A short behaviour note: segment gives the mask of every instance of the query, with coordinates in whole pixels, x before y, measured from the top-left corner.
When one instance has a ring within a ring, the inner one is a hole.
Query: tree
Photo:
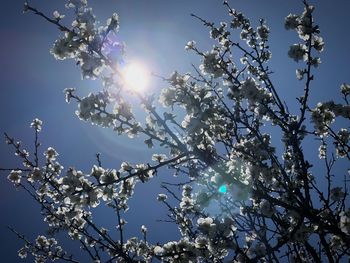
[[[81,120],[115,130],[119,134],[126,134],[130,137],[143,136],[149,149],[156,144],[164,148],[164,153],[153,155],[149,163],[143,164],[124,163],[117,169],[104,168],[97,154],[97,165],[93,165],[90,173],[84,173],[74,168],[63,169],[58,160],[58,154],[52,146],[44,152],[45,158],[41,161],[39,135],[43,123],[37,118],[30,125],[35,130],[35,151],[31,155],[11,135],[5,134],[7,143],[14,147],[16,155],[23,161],[23,168],[1,168],[10,171],[8,178],[16,187],[24,189],[41,206],[44,220],[48,225],[48,237],[40,235],[34,242],[13,230],[26,244],[19,251],[20,258],[32,254],[38,262],[58,259],[71,262],[80,262],[59,245],[54,236],[66,231],[70,237],[80,243],[81,247],[94,262],[148,262],[153,261],[176,262],[264,262],[294,261],[299,262],[344,262],[350,253],[350,219],[347,165],[349,158],[349,129],[336,127],[334,122],[340,118],[350,119],[350,108],[348,100],[350,85],[342,84],[341,91],[344,101],[340,103],[329,101],[312,106],[309,102],[314,72],[320,63],[319,53],[323,52],[324,42],[313,19],[314,8],[305,1],[303,14],[286,16],[285,29],[296,31],[300,41],[289,48],[288,56],[302,65],[296,72],[296,78],[304,83],[304,90],[298,101],[300,109],[297,114],[292,113],[281,97],[271,78],[272,72],[267,65],[272,55],[268,43],[270,29],[262,18],[256,28],[243,14],[233,9],[228,2],[223,1],[231,20],[218,26],[193,14],[210,32],[211,38],[217,42],[212,50],[203,53],[192,40],[185,47],[199,56],[202,63],[200,67],[193,67],[194,73],[181,74],[176,72],[163,80],[171,86],[159,94],[160,106],[154,96],[145,96],[138,91],[129,89],[115,53],[116,48],[123,49],[113,38],[118,34],[119,18],[114,13],[105,26],[97,27],[97,21],[85,0],[69,0],[66,6],[73,10],[75,18],[71,28],[62,24],[63,15],[56,12],[51,18],[26,2],[23,10],[36,14],[59,28],[62,34],[50,50],[57,60],[73,59],[82,70],[82,78],[102,79],[103,87],[100,92],[83,97],[78,96],[74,89],[65,89],[66,102],[76,101],[78,105],[77,115]],[[125,239],[123,214],[129,209],[128,204],[137,183],[147,183],[163,169],[167,168],[184,177],[181,196],[167,184],[164,188],[179,204],[174,207],[165,194],[159,194],[158,199],[169,211],[169,220],[178,225],[182,239],[164,244],[151,244],[147,239],[147,227],[142,227],[142,238]],[[93,221],[94,207],[106,205],[116,213],[119,238]],[[320,143],[318,163],[311,163],[304,150],[310,137]],[[146,113],[145,121],[139,119],[132,111],[133,107],[127,100],[130,95],[138,98]],[[273,144],[270,134],[280,134],[282,144]],[[313,175],[313,166],[323,167],[323,176]],[[344,180],[334,179],[335,170],[344,176]],[[241,40],[232,40],[239,32]],[[211,206],[218,208],[213,214]]]

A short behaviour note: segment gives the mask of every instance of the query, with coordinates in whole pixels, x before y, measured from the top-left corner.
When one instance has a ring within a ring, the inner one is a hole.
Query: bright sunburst
[[[130,89],[136,91],[140,91],[145,89],[149,83],[150,79],[150,73],[146,68],[145,66],[137,62],[132,62],[128,64],[127,64],[123,70],[122,69],[122,74],[124,79],[125,85]]]

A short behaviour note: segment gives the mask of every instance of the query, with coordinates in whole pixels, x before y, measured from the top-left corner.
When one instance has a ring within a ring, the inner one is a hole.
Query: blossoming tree
[[[86,0],[68,0],[66,6],[75,16],[70,27],[62,23],[63,15],[56,11],[50,17],[26,2],[23,11],[36,14],[59,28],[62,34],[54,43],[51,52],[57,60],[73,59],[81,69],[83,78],[99,79],[102,83],[101,91],[80,98],[71,87],[65,90],[66,102],[75,101],[78,106],[77,115],[80,119],[132,137],[143,136],[146,147],[161,146],[166,153],[151,155],[149,163],[131,164],[126,160],[116,169],[103,168],[98,154],[96,165],[87,173],[72,168],[64,169],[58,161],[58,153],[50,146],[41,159],[39,135],[43,123],[37,118],[30,124],[35,133],[35,150],[31,154],[15,139],[5,133],[7,145],[13,146],[15,153],[23,162],[23,168],[2,167],[1,171],[9,171],[8,179],[17,187],[25,190],[41,206],[44,219],[48,226],[48,236],[39,235],[34,242],[12,229],[25,242],[18,255],[24,259],[30,253],[37,263],[58,260],[80,263],[80,259],[66,252],[54,237],[64,231],[81,245],[81,253],[85,252],[92,262],[321,262],[344,262],[350,256],[350,218],[348,181],[349,141],[350,132],[345,128],[336,128],[333,123],[339,118],[350,119],[349,93],[350,84],[341,85],[342,102],[331,101],[310,105],[309,98],[315,71],[320,63],[319,54],[323,51],[324,43],[313,17],[314,7],[304,1],[304,11],[300,14],[289,14],[285,20],[285,28],[296,32],[299,39],[288,51],[289,57],[299,63],[300,68],[296,69],[296,78],[304,84],[304,91],[298,99],[300,109],[298,114],[291,113],[270,77],[271,71],[267,65],[272,55],[268,43],[270,29],[262,18],[256,28],[248,18],[231,7],[228,1],[223,1],[231,20],[217,25],[194,15],[210,32],[211,38],[217,42],[211,51],[201,51],[193,40],[187,43],[186,49],[198,55],[202,64],[191,73],[182,74],[175,72],[164,80],[170,87],[162,90],[159,99],[126,89],[125,80],[114,50],[124,48],[114,41],[113,35],[118,34],[119,18],[114,13],[104,26],[98,27],[96,19]],[[123,214],[129,209],[128,200],[132,197],[136,184],[149,182],[164,168],[170,169],[186,178],[181,195],[169,187],[166,193],[159,193],[158,200],[168,209],[171,221],[178,226],[182,239],[153,244],[147,238],[147,228],[143,225],[139,237],[125,239]],[[114,211],[118,220],[117,230],[120,238],[93,220],[94,207],[104,206]],[[303,149],[307,137],[319,140],[319,161],[311,164]],[[138,98],[147,116],[145,120],[140,120],[133,112],[133,106],[127,100],[129,93]],[[282,145],[274,145],[266,127],[281,134]],[[333,179],[335,166],[342,162],[343,181]],[[325,172],[315,177],[312,172],[312,166],[317,166]],[[172,206],[167,194],[178,201],[178,205]],[[240,40],[235,42],[231,36],[240,34]],[[216,206],[218,212],[211,213],[211,206]]]

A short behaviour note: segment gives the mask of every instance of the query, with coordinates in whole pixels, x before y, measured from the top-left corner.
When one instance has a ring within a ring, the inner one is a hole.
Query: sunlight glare
[[[122,73],[126,86],[130,89],[134,91],[140,91],[145,89],[149,83],[150,78],[150,74],[144,65],[143,65],[139,63],[134,62],[127,64],[125,68],[123,69]]]

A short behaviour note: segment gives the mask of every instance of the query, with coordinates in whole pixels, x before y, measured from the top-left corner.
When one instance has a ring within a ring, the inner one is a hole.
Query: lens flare
[[[140,91],[145,89],[149,83],[150,77],[150,73],[146,68],[145,66],[137,62],[133,62],[126,65],[122,72],[124,83],[126,87],[134,91]]]
[[[218,190],[220,194],[221,193],[223,194],[227,192],[227,186],[225,185],[221,185]]]

